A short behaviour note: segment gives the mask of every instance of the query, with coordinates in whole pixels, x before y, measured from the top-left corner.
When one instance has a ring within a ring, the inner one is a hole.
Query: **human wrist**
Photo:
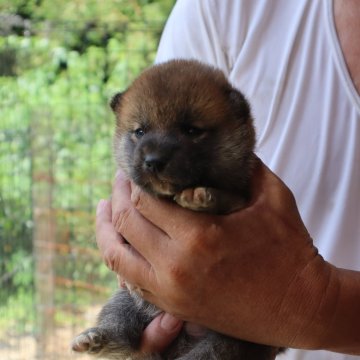
[[[336,280],[337,284],[336,288],[333,294],[329,292],[328,296],[331,309],[328,310],[329,319],[327,328],[322,340],[325,348],[332,351],[356,355],[360,355],[360,332],[359,328],[360,318],[360,273],[358,272],[333,267],[333,276]]]
[[[291,283],[287,288],[277,314],[280,324],[283,324],[279,332],[279,337],[285,341],[278,345],[288,347],[314,350],[324,348],[324,340],[327,329],[334,306],[333,302],[336,302],[338,287],[338,280],[333,266],[326,262],[321,256],[316,253],[314,257],[305,264],[295,275]]]
[[[292,301],[293,314],[288,314],[294,327],[299,322],[298,328],[293,332],[294,336],[289,341],[288,347],[316,350],[320,349],[351,354],[360,354],[360,332],[357,327],[360,322],[360,274],[357,272],[340,269],[323,260],[318,254],[315,259],[303,270],[297,281],[293,283],[292,289],[287,292],[293,299],[287,297],[287,301]]]

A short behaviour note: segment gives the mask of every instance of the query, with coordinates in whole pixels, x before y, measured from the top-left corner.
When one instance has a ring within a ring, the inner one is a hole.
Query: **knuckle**
[[[184,244],[186,247],[187,252],[193,253],[191,252],[193,252],[195,248],[197,248],[199,244],[204,243],[205,238],[205,234],[206,230],[201,227],[195,226],[190,230],[188,232],[187,240]]]
[[[195,226],[191,229],[190,234],[190,236],[195,242],[200,241],[203,239],[204,235],[204,229],[201,227]]]
[[[103,259],[106,265],[111,271],[118,272],[120,266],[119,266],[121,262],[120,255],[116,250],[111,247],[109,248],[104,250],[103,255]]]
[[[169,289],[167,296],[173,300],[171,302],[178,303],[182,296],[185,291],[191,287],[193,275],[192,268],[187,266],[182,262],[174,262],[171,264],[169,264],[168,268],[166,284],[170,285],[164,290]]]
[[[135,207],[136,208],[138,209],[141,208],[142,202],[142,193],[140,187],[133,185],[132,188],[131,197],[131,201]]]
[[[180,265],[176,263],[173,263],[169,265],[168,272],[170,279],[170,280],[174,285],[179,284],[185,283],[188,277],[184,268]]]
[[[191,230],[189,234],[188,241],[186,242],[186,246],[185,251],[193,256],[196,254],[199,256],[202,254],[206,253],[211,249],[218,246],[218,241],[221,240],[220,228],[218,224],[213,223],[203,227],[195,227]]]
[[[139,277],[140,278],[142,283],[148,285],[146,286],[151,286],[152,284],[153,275],[152,272],[152,268],[147,266],[137,268],[140,270]]]
[[[132,210],[130,209],[125,209],[123,210],[118,211],[113,215],[112,222],[114,227],[117,232],[121,233],[125,230],[129,220],[128,220],[131,214]]]

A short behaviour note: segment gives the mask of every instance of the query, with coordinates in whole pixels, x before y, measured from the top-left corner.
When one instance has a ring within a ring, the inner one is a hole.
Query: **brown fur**
[[[201,187],[219,189],[231,194],[229,207],[222,206],[214,212],[228,212],[234,208],[233,204],[236,196],[244,200],[248,195],[248,185],[254,161],[253,149],[255,142],[255,134],[248,104],[243,95],[230,85],[221,71],[193,61],[177,60],[153,67],[142,73],[124,94],[115,96],[112,106],[117,118],[115,141],[115,154],[118,164],[127,174],[132,179],[146,190],[156,195],[175,196],[188,188]],[[152,173],[143,168],[144,157],[151,152],[162,158],[167,164],[161,172]],[[144,129],[145,135],[138,139],[134,134],[135,129]],[[191,135],[186,132],[192,129],[200,133]]]
[[[176,60],[152,67],[141,74],[125,92],[114,96],[111,106],[116,115],[116,129],[114,145],[115,156],[118,166],[124,170],[128,177],[153,195],[172,199],[182,206],[194,210],[224,214],[244,206],[250,197],[249,184],[256,157],[254,153],[255,135],[249,106],[244,96],[230,85],[221,71],[194,61]],[[87,330],[76,338],[72,346],[75,351],[91,353],[109,359],[131,358],[144,360],[157,359],[201,360],[224,359],[270,360],[276,357],[278,349],[234,339],[208,330],[204,338],[194,340],[183,331],[165,354],[144,355],[138,352],[142,332],[144,328],[161,310],[141,299],[136,293],[120,290],[104,307],[99,316],[97,327]]]

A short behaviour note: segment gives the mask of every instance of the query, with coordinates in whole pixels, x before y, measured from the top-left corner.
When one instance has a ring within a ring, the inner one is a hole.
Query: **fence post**
[[[33,241],[33,249],[35,265],[35,279],[37,334],[37,346],[36,359],[50,359],[50,353],[51,337],[54,331],[54,270],[55,218],[53,208],[53,191],[54,187],[53,164],[53,135],[51,123],[51,115],[44,111],[34,111],[32,115],[30,128],[31,136],[32,180],[33,222],[34,220]]]

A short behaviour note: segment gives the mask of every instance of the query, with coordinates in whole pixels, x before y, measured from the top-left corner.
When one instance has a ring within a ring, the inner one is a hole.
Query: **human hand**
[[[318,254],[301,220],[292,194],[282,182],[261,163],[254,177],[252,202],[247,208],[226,216],[217,216],[189,211],[169,202],[153,198],[133,186],[120,175],[115,182],[112,202],[114,227],[130,242],[118,244],[99,235],[98,240],[99,247],[108,266],[134,285],[143,289],[144,298],[179,318],[207,326],[220,332],[251,341],[286,347],[342,349],[329,332],[334,317],[330,312],[336,308],[339,280],[334,267],[324,261]],[[346,336],[342,336],[343,343]]]
[[[175,339],[182,328],[183,322],[171,315],[166,313],[161,313],[146,327],[143,333],[140,347],[140,351],[146,353],[154,353],[163,352],[171,343]],[[103,200],[99,202],[97,209],[97,220],[96,225],[97,239],[104,239],[106,243],[102,243],[106,251],[117,253],[118,246],[125,243],[122,237],[116,232],[111,220],[111,205],[110,201]],[[123,281],[119,276],[118,278],[120,286],[124,286]]]

